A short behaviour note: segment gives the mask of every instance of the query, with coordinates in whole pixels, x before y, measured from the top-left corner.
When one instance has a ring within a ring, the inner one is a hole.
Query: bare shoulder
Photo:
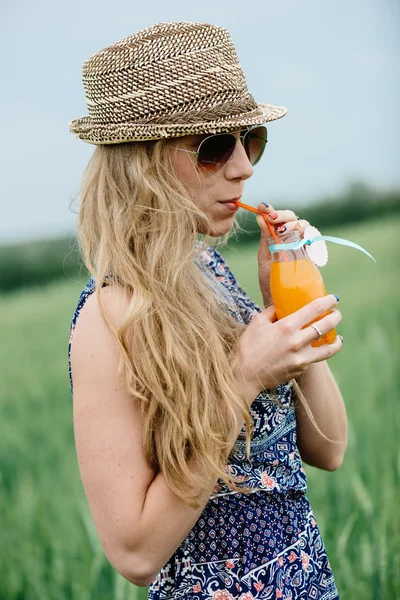
[[[99,536],[110,562],[117,564],[120,556],[134,540],[126,540],[126,531],[132,531],[140,516],[146,492],[156,474],[144,460],[141,417],[138,402],[118,380],[117,374],[120,352],[116,341],[103,319],[96,296],[92,294],[85,303],[77,320],[71,346],[71,363],[74,385],[73,404],[75,440],[81,476],[91,511]],[[130,300],[123,290],[115,285],[101,289],[103,305],[108,317],[117,325],[124,318]]]
[[[129,305],[129,297],[122,287],[115,285],[109,285],[100,289],[101,300],[108,317],[117,325],[121,322],[125,315]],[[104,322],[100,310],[98,299],[95,292],[88,297],[81,310],[77,322],[77,328],[84,329],[96,325],[100,325]]]
[[[89,377],[103,379],[111,376],[118,365],[119,357],[117,345],[102,316],[97,296],[94,292],[87,299],[81,310],[75,326],[71,345],[71,365],[74,384],[74,398],[76,388],[80,381]],[[103,307],[108,317],[116,327],[121,323],[128,308],[129,299],[123,289],[117,286],[107,286],[100,290]]]

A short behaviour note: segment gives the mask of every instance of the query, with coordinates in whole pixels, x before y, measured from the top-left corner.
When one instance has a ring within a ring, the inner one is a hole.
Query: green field
[[[78,281],[63,281],[27,291],[22,290],[0,298],[0,317],[2,336],[0,355],[2,443],[0,449],[0,505],[2,540],[0,547],[0,598],[6,600],[125,600],[147,596],[145,588],[138,590],[114,572],[105,558],[93,527],[81,483],[75,455],[67,364],[68,328],[84,281]],[[339,295],[343,320],[338,331],[344,336],[344,349],[329,362],[343,392],[349,419],[349,441],[344,463],[337,472],[324,472],[306,466],[309,483],[308,495],[320,526],[342,600],[394,600],[400,598],[400,525],[399,502],[400,456],[399,452],[400,414],[398,405],[400,384],[398,335],[400,331],[400,281],[398,263],[400,221],[397,217],[324,232],[349,238],[363,246],[376,257],[377,265],[358,251],[330,244],[330,262],[322,271],[328,291]],[[257,282],[257,244],[223,252],[240,283],[257,302],[261,302]]]

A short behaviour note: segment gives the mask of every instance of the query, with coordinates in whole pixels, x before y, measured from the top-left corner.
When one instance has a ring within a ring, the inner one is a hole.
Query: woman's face
[[[212,230],[208,232],[202,231],[197,232],[217,237],[227,233],[232,227],[237,210],[232,204],[227,204],[227,201],[239,200],[243,193],[244,181],[253,175],[253,168],[239,139],[240,130],[232,132],[238,139],[233,153],[227,163],[214,174],[202,175],[197,168],[195,155],[190,153],[177,150],[172,151],[172,160],[179,179],[189,185],[199,206],[208,216],[212,224]],[[191,135],[175,139],[171,146],[196,152],[200,143],[207,135]]]

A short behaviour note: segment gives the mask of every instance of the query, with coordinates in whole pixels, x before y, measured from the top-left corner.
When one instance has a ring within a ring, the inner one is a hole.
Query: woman
[[[75,136],[97,146],[83,177],[77,229],[83,257],[92,276],[82,293],[71,326],[69,351],[76,445],[82,478],[94,522],[107,557],[116,570],[136,585],[149,586],[149,598],[233,599],[270,598],[339,598],[321,536],[306,496],[306,477],[301,461],[332,471],[341,465],[346,445],[346,416],[340,392],[325,360],[341,350],[342,340],[313,349],[311,343],[319,332],[305,325],[328,310],[332,312],[317,323],[322,334],[328,332],[342,320],[334,294],[313,302],[289,317],[276,321],[268,287],[270,264],[264,225],[258,257],[260,286],[266,308],[262,310],[243,291],[213,243],[223,242],[237,229],[235,201],[242,196],[244,184],[264,151],[267,133],[263,123],[283,117],[286,108],[256,103],[249,92],[230,37],[224,29],[206,24],[184,22],[159,24],[122,40],[88,58],[82,72],[90,116],[70,122]],[[260,205],[274,227],[290,230],[300,226],[294,212]]]

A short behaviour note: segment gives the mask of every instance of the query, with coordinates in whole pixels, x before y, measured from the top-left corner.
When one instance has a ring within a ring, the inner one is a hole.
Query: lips
[[[224,201],[219,203],[223,204],[225,208],[232,212],[236,212],[239,208],[236,203],[236,201]]]
[[[239,207],[236,204],[236,202],[241,198],[239,197],[236,198],[227,200],[219,201],[217,202],[224,205],[228,211],[232,212],[233,213],[237,212]]]

